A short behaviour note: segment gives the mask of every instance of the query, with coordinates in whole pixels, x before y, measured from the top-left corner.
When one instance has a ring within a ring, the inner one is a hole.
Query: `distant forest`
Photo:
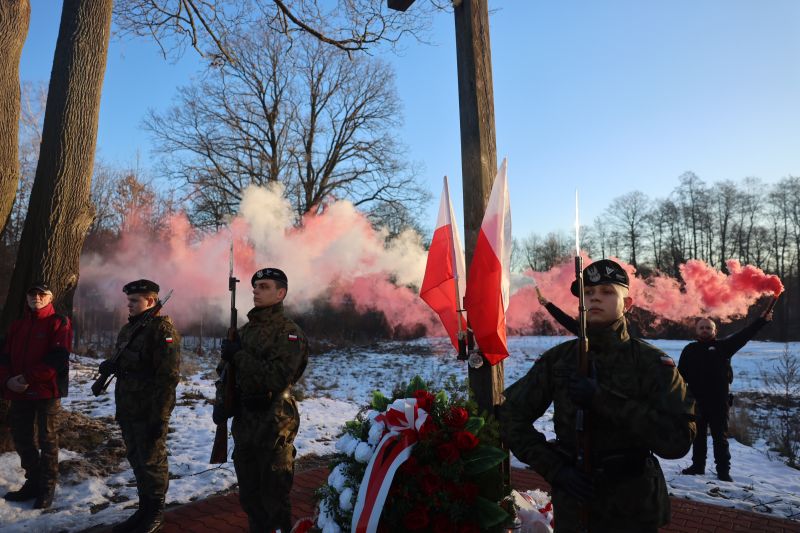
[[[652,199],[640,191],[634,191],[615,198],[600,217],[589,227],[583,228],[582,247],[594,258],[616,256],[634,265],[642,277],[657,271],[680,279],[679,266],[691,259],[699,259],[727,274],[725,260],[735,259],[780,277],[786,289],[775,310],[775,323],[761,334],[773,340],[786,341],[800,339],[800,301],[797,296],[800,277],[800,177],[786,177],[777,182],[768,184],[755,177],[748,177],[738,181],[726,180],[708,184],[691,171],[679,176],[679,183],[667,198]],[[516,241],[513,262],[516,270],[544,271],[574,255],[574,237],[568,232],[554,232],[544,236],[533,234]]]

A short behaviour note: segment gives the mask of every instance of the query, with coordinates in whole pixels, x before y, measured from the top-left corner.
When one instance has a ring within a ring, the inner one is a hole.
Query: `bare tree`
[[[646,195],[639,191],[633,191],[622,196],[615,198],[608,209],[608,214],[614,230],[623,238],[629,253],[629,261],[632,266],[637,267],[637,251],[644,232],[644,219],[647,213],[649,201]]]
[[[560,232],[551,232],[543,238],[534,233],[525,238],[520,244],[521,248],[520,253],[522,257],[519,262],[525,262],[533,271],[545,271],[566,260],[573,255],[574,243],[564,234]]]
[[[728,273],[726,262],[731,251],[731,243],[730,243],[733,221],[740,199],[739,191],[736,185],[730,180],[726,180],[716,184],[713,188],[713,203],[715,207],[719,244],[719,255],[721,268],[723,272]]]
[[[690,232],[691,257],[700,259],[702,249],[701,234],[704,229],[705,216],[708,212],[707,191],[705,184],[694,172],[686,172],[679,177],[680,185],[675,189],[676,204],[680,206],[682,217]]]
[[[235,211],[246,186],[281,182],[298,215],[323,208],[326,198],[345,198],[378,218],[391,213],[409,215],[427,197],[416,182],[414,173],[404,160],[402,147],[393,135],[399,124],[400,109],[392,72],[383,62],[366,57],[353,58],[307,37],[296,39],[291,45],[269,33],[261,32],[237,39],[235,51],[238,61],[210,72],[207,81],[181,90],[177,105],[162,115],[151,113],[145,123],[158,142],[168,176],[183,183],[191,204],[194,223],[216,227]]]
[[[787,344],[770,372],[761,368],[761,377],[768,393],[772,395],[777,399],[778,405],[777,428],[773,428],[771,438],[775,448],[780,454],[787,458],[788,465],[794,468],[800,468],[800,419],[797,415],[800,392],[800,360]]]
[[[78,281],[79,254],[93,216],[90,200],[90,186],[96,141],[101,91],[107,54],[112,6],[112,0],[65,0],[57,39],[43,128],[42,145],[21,242],[0,326],[4,329],[22,310],[25,290],[35,278],[45,277],[53,288],[57,307],[68,315],[71,311],[73,293]]]
[[[601,258],[606,258],[609,254],[609,241],[611,238],[611,229],[609,224],[605,217],[597,217],[594,221],[592,227],[592,234],[594,242],[594,246],[598,249]]]
[[[734,230],[738,254],[743,262],[752,262],[757,254],[758,244],[755,239],[762,209],[764,185],[758,178],[750,177],[745,178],[740,198],[741,202]]]
[[[20,164],[18,152],[20,109],[20,90],[19,65],[22,49],[27,35],[30,18],[30,5],[28,0],[7,0],[0,2],[0,231],[4,229],[10,214],[20,179]]]
[[[334,2],[322,2],[313,0],[117,0],[115,7],[115,20],[122,33],[152,36],[166,54],[176,49],[182,51],[188,44],[218,64],[222,59],[233,63],[238,59],[229,42],[230,36],[240,34],[244,28],[266,28],[271,33],[291,39],[299,35],[311,36],[318,41],[347,52],[367,50],[382,43],[396,44],[403,36],[410,35],[422,40],[427,35],[432,11],[442,8],[436,3],[419,3],[413,15],[389,10],[385,0],[338,0]]]

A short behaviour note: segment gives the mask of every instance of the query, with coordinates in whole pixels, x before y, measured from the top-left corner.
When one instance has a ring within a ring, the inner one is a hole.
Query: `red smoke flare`
[[[783,286],[778,276],[766,274],[752,265],[743,266],[734,259],[726,262],[730,275],[725,274],[697,260],[691,260],[680,267],[684,283],[683,288],[677,280],[666,276],[656,275],[643,279],[635,276],[636,268],[618,259],[612,258],[624,267],[630,276],[630,295],[634,301],[634,306],[647,310],[659,317],[679,322],[701,315],[711,315],[723,321],[728,321],[745,314],[761,295],[770,294],[776,297],[783,291]],[[577,316],[577,300],[568,290],[574,278],[574,263],[568,260],[546,272],[527,272],[524,276],[534,278],[545,297],[570,315]],[[559,331],[565,333],[538,302],[534,286],[527,285],[516,291],[512,296],[507,320],[511,333],[524,334],[529,332],[544,319]],[[592,263],[584,257],[584,265]]]

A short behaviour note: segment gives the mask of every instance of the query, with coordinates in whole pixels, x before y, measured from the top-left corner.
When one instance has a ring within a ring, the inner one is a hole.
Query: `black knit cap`
[[[283,282],[283,283],[288,285],[288,279],[285,273],[279,269],[271,267],[263,268],[254,273],[251,279],[251,284],[254,288],[257,281],[262,280],[270,279]]]
[[[629,286],[629,277],[626,271],[617,263],[608,259],[601,259],[587,266],[583,271],[584,287],[608,284],[616,284],[628,288]],[[573,295],[578,296],[578,284],[576,279],[571,286],[571,291]]]
[[[140,280],[133,281],[125,285],[122,290],[126,294],[135,294],[158,293],[160,289],[159,285],[152,281],[145,279],[138,279]]]

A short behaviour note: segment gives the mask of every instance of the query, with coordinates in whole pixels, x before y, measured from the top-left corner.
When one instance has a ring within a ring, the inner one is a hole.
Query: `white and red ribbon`
[[[378,444],[369,462],[360,486],[352,518],[351,531],[358,533],[374,533],[377,529],[381,513],[396,471],[411,455],[412,450],[418,439],[418,432],[427,419],[428,414],[417,406],[416,398],[395,400],[385,412],[374,419],[384,423],[387,431]]]

